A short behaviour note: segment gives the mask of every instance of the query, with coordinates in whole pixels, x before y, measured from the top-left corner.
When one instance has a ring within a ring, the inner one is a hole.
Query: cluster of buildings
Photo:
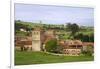
[[[58,40],[60,38],[57,37],[57,33],[56,35],[54,30],[49,30],[45,31],[37,28],[38,29],[33,30],[31,36],[24,37],[16,36],[15,37],[15,48],[18,49],[32,51],[46,51],[45,46],[46,42],[52,39],[57,39],[57,41],[58,45],[61,46],[62,50],[61,51],[62,53],[70,56],[76,56],[77,54],[77,56],[81,54],[82,51],[87,51],[88,50],[93,51],[94,47],[94,43],[90,42],[83,42],[79,40]]]
[[[83,51],[88,52],[86,51],[91,51],[93,54],[94,50],[94,43],[90,42],[83,42],[79,40],[65,40],[67,41],[62,41],[60,42],[60,46],[64,47],[63,48],[63,49],[62,53],[67,55],[71,56],[75,55],[76,56],[80,55]]]

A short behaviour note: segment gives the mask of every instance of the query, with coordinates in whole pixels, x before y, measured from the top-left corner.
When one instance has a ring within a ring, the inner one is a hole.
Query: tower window
[[[37,33],[38,35],[38,32]]]
[[[35,32],[34,33],[35,35]]]

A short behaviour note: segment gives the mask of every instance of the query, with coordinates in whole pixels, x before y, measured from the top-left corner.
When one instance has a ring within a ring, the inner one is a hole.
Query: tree
[[[94,42],[94,35],[93,32],[90,36],[90,42]]]
[[[71,35],[73,35],[73,37],[76,33],[77,32],[79,31],[79,27],[76,23],[72,24],[68,23],[67,26],[67,27],[69,30],[70,32],[71,30]]]
[[[84,42],[94,42],[94,34],[93,33],[91,34],[87,34],[79,33],[75,35],[74,38],[74,39],[78,39]]]
[[[81,33],[79,33],[75,35],[74,38],[74,39],[78,39],[82,41],[83,41],[84,35]]]
[[[56,39],[52,39],[48,41],[47,41],[45,45],[46,51],[51,52],[56,52],[57,48],[57,40]]]

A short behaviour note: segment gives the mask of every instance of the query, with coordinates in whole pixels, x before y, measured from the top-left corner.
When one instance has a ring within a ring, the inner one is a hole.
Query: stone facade
[[[69,56],[79,56],[81,52],[81,49],[63,49],[63,54],[65,54]]]
[[[82,42],[78,40],[65,40],[67,41],[62,41],[58,42],[61,43],[58,45],[62,46],[63,51],[61,52],[64,54],[71,56],[77,56],[81,54],[83,46]]]
[[[41,31],[37,31],[39,30],[35,31],[32,31],[32,50],[35,51],[41,51]]]

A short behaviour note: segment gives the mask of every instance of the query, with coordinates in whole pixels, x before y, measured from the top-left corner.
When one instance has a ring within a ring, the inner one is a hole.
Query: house
[[[89,51],[93,53],[94,53],[94,43],[92,42],[83,42],[79,40],[65,40],[67,41],[61,40],[59,43],[59,45],[63,48],[62,53],[70,56],[77,56],[81,54],[81,52],[85,51],[85,52]]]
[[[24,37],[20,36],[22,37],[18,36],[15,36],[15,49],[20,50],[22,49],[25,50],[23,49],[28,48],[28,50],[31,50],[32,46],[32,38],[30,37]]]
[[[90,52],[94,53],[94,43],[92,42],[83,42],[83,51],[92,51]]]
[[[77,56],[81,54],[83,44],[82,43],[80,40],[68,40],[64,41],[60,41],[60,44],[62,47],[63,48],[62,53],[70,56]]]
[[[22,28],[20,28],[20,31],[27,32],[26,29]]]

